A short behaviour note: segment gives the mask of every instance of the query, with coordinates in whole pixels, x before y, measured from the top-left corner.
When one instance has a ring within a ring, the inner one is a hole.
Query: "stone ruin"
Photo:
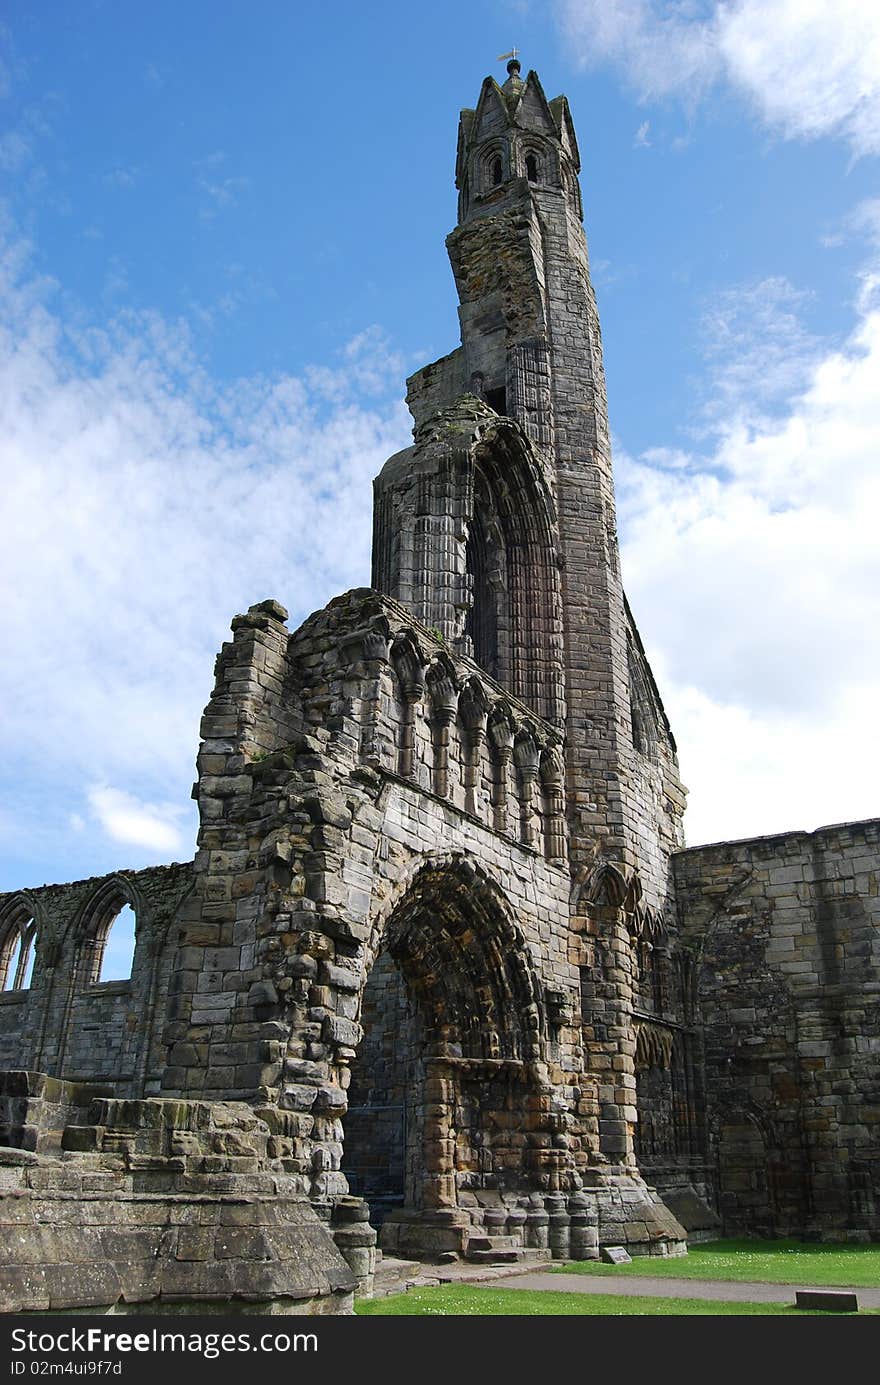
[[[408,380],[414,444],[388,462],[375,483],[373,586],[345,593],[290,632],[284,607],[269,599],[236,617],[218,658],[198,754],[199,839],[194,862],[15,892],[0,899],[0,1218],[5,1246],[0,1302],[5,1311],[339,1313],[370,1288],[378,1254],[482,1262],[596,1258],[603,1244],[659,1256],[684,1253],[687,1239],[726,1232],[865,1240],[880,1234],[878,820],[685,850],[675,743],[621,585],[600,333],[583,232],[578,147],[565,97],[547,102],[537,76],[511,61],[503,88],[487,77],[476,108],[461,113],[456,171],[460,220],[447,241],[460,301],[462,346]],[[108,934],[123,905],[137,916],[131,978],[101,980]]]

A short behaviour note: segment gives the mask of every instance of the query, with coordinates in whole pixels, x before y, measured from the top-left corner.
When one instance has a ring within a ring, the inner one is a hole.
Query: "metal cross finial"
[[[506,59],[516,59],[520,50],[515,47],[508,52],[498,57],[496,61],[502,61]]]

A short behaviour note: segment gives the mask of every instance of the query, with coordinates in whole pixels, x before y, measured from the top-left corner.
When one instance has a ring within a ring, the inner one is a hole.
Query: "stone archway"
[[[719,1211],[726,1231],[732,1233],[747,1231],[768,1235],[774,1234],[777,1222],[773,1173],[774,1155],[772,1135],[758,1113],[747,1105],[723,1107],[719,1114],[716,1137]]]
[[[376,1201],[376,1221],[383,1221],[383,1243],[412,1252],[462,1249],[470,1222],[467,1207],[488,1199],[527,1193],[546,1181],[546,1159],[560,1153],[526,1137],[544,1122],[547,1103],[538,1071],[544,1042],[543,1010],[524,940],[500,888],[474,864],[461,859],[423,866],[373,937],[370,971],[362,992],[360,1018],[364,1035],[352,1067],[343,1167],[355,1193]]]

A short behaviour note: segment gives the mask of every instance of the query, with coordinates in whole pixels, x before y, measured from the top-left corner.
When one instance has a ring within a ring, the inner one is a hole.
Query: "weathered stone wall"
[[[0,1148],[0,1235],[4,1250],[0,1272],[0,1312],[75,1310],[114,1312],[332,1313],[349,1311],[358,1278],[333,1242],[347,1231],[345,1206],[338,1209],[337,1228],[299,1196],[282,1170],[268,1166],[273,1127],[249,1106],[109,1098],[92,1087],[21,1071],[0,1074],[0,1139],[8,1148]]]
[[[703,1038],[709,1159],[714,1167],[719,1209],[729,1229],[863,1238],[880,1232],[880,821],[871,821],[691,849],[674,857],[683,947],[695,958],[697,1016]]]
[[[36,923],[35,957],[30,988],[0,992],[0,1064],[7,1068],[27,1068],[76,1081],[99,1081],[128,1096],[156,1090],[165,1055],[160,1040],[169,979],[176,947],[174,923],[181,902],[192,885],[192,865],[176,864],[0,895],[0,946],[4,930],[24,915]],[[136,922],[135,948],[130,979],[104,982],[92,980],[106,937],[107,926],[124,903],[132,906]]]
[[[419,1175],[413,1156],[421,1146],[420,1130],[424,1077],[416,1007],[407,1001],[403,977],[387,951],[379,955],[365,984],[359,1020],[365,1033],[353,1063],[346,1118],[343,1165],[352,1193],[365,1198],[370,1205],[372,1225],[379,1226],[389,1211],[413,1201]]]
[[[420,1023],[416,1085],[422,1084],[422,1129],[406,1151],[417,1215],[453,1216],[449,1248],[463,1248],[470,1219],[460,1214],[465,1191],[567,1196],[593,1178],[609,1235],[665,1245],[682,1234],[647,1195],[623,1143],[615,1158],[617,1183],[597,1171],[603,1118],[610,1128],[635,1120],[634,1108],[619,1109],[633,1057],[628,1018],[591,1036],[591,1052],[615,1072],[600,1117],[595,1076],[585,1068],[580,1007],[581,960],[595,945],[584,938],[572,954],[561,795],[542,751],[559,734],[388,598],[364,589],[337,599],[288,637],[278,605],[265,602],[234,622],[235,639],[220,655],[216,690],[205,716],[198,788],[202,822],[193,891],[185,903],[165,1036],[170,1050],[162,1088],[168,1095],[256,1101],[279,1110],[271,1154],[300,1191],[319,1203],[346,1195],[344,1140],[351,1068],[362,1040],[362,998],[374,961],[384,950],[402,973]],[[601,927],[585,904],[584,926]]]

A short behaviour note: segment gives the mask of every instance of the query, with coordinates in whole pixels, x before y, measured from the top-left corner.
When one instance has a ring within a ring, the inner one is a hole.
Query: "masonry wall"
[[[728,1229],[863,1239],[880,1233],[880,821],[871,821],[691,849],[674,857],[683,946],[695,959],[697,1016],[703,1035],[709,1158],[713,1168],[719,1209]]]
[[[138,1095],[157,1090],[164,1061],[161,1030],[176,945],[173,923],[180,905],[192,885],[192,865],[186,863],[125,872],[0,896],[0,936],[20,918],[32,917],[36,925],[35,959],[29,988],[0,992],[0,1068],[37,1070],[70,1081],[98,1082],[117,1095]],[[136,945],[129,979],[92,982],[96,928],[126,902],[133,908],[136,922]]]

